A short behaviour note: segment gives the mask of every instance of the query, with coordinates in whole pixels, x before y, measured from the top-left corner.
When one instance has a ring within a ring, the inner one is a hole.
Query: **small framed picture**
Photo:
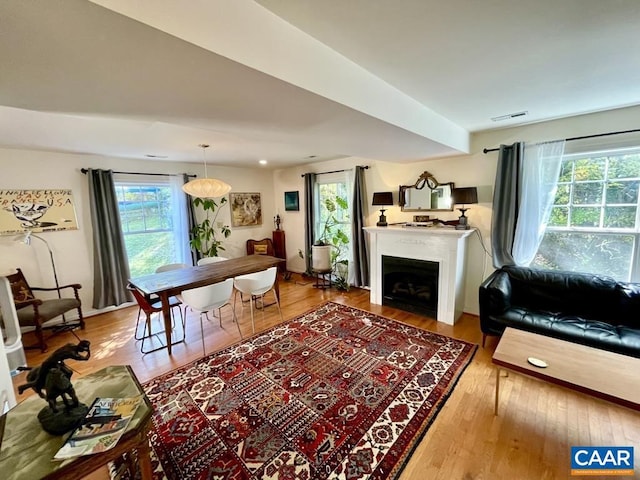
[[[284,192],[284,202],[286,211],[299,211],[299,191],[291,191],[287,192]]]

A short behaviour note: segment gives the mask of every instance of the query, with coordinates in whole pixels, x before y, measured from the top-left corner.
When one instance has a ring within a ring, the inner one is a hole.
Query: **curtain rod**
[[[571,141],[585,139],[622,134],[640,132],[640,129],[634,129],[630,130],[612,132],[597,134],[574,137],[565,139],[565,141]],[[499,151],[499,148],[494,148],[490,149],[484,148],[483,151],[484,154],[495,151]]]
[[[320,175],[327,174],[344,172],[352,169],[340,169],[342,170],[337,170],[324,172],[320,172],[316,173],[315,172],[311,172],[309,173],[315,173],[316,175]],[[369,166],[362,166],[363,169],[369,169]],[[303,177],[308,174],[302,174],[301,177]]]
[[[184,174],[174,174],[152,173],[132,172],[118,171],[113,171],[113,173],[118,174],[140,175],[155,176],[181,176]],[[188,179],[189,178],[197,178],[197,175],[191,174],[187,174]],[[81,171],[84,174],[88,173],[88,169],[86,168],[82,168]]]

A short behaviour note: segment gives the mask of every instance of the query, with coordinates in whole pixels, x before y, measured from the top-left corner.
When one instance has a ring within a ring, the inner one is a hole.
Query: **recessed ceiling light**
[[[504,115],[490,118],[492,121],[497,122],[511,119],[528,115],[528,111],[520,111],[522,112],[518,112]]]
[[[168,158],[168,156],[164,155],[146,154],[145,157],[149,158],[153,158],[164,159]]]
[[[310,155],[307,157],[305,158],[312,159],[318,157],[315,155]]]
[[[266,165],[268,163],[267,160],[263,159],[259,160],[259,163],[262,165]]]

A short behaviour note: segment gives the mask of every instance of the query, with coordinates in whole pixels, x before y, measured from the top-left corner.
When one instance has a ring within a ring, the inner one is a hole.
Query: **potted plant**
[[[349,238],[341,228],[342,225],[336,219],[335,214],[338,208],[348,210],[348,205],[345,199],[339,196],[332,198],[326,198],[324,201],[325,208],[328,214],[322,226],[322,229],[318,239],[312,247],[312,269],[318,271],[333,271],[336,275],[336,280],[339,285],[347,285],[346,278],[345,268],[336,268],[339,263],[342,267],[346,264],[347,260],[339,260],[343,250],[349,243]]]
[[[231,233],[230,227],[217,220],[221,207],[227,203],[227,197],[222,197],[218,204],[214,199],[197,197],[192,201],[195,207],[201,206],[206,213],[206,217],[202,222],[195,225],[192,230],[192,238],[189,243],[193,249],[199,252],[204,256],[209,257],[218,256],[219,251],[226,250],[222,244],[222,238],[228,238]]]

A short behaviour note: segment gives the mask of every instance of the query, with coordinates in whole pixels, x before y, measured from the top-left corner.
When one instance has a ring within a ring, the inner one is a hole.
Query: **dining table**
[[[140,276],[129,279],[129,284],[148,296],[157,295],[161,300],[167,351],[170,356],[172,354],[170,301],[171,297],[179,294],[183,291],[221,282],[226,279],[257,272],[276,266],[286,260],[272,256],[255,254],[221,261],[213,263]],[[273,288],[279,299],[278,275]]]

